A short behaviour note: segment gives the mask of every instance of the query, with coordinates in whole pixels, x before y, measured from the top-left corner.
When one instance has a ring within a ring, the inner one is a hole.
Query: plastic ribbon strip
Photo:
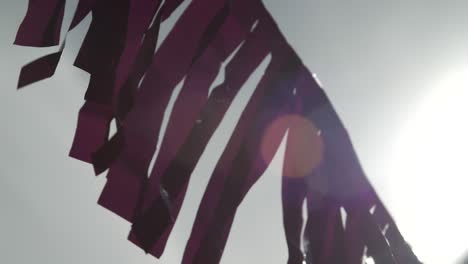
[[[323,90],[286,40],[260,0],[192,0],[157,51],[160,24],[167,20],[181,4],[183,0],[80,0],[69,29],[75,28],[88,14],[92,13],[92,21],[74,65],[92,74],[80,113],[70,156],[92,164],[97,176],[107,170],[107,181],[98,203],[132,223],[129,240],[157,258],[161,256],[183,203],[190,177],[207,145],[237,94],[251,75],[267,57],[272,57],[235,127],[208,183],[186,246],[182,263],[219,263],[238,207],[248,192],[270,164],[283,138],[287,135],[286,148],[283,164],[282,191],[283,222],[288,250],[288,264],[317,263],[361,264],[365,255],[373,257],[376,263],[403,264],[420,263],[364,174],[347,132]],[[18,30],[14,44],[36,47],[59,45],[65,0],[30,1],[26,15]],[[22,67],[18,84],[19,88],[53,76],[65,46],[66,36],[57,52],[42,57]],[[183,85],[176,99],[154,166],[150,169],[150,162],[155,152],[163,117],[172,94],[178,84]],[[225,80],[211,90],[215,78],[223,70],[225,74]],[[110,124],[115,119],[118,132],[109,136]],[[303,218],[303,202],[307,205],[307,222]],[[342,221],[342,210],[346,211],[346,221]]]

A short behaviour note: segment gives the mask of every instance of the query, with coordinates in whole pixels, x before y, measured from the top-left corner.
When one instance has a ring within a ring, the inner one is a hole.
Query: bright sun
[[[416,111],[408,113],[407,120],[399,134],[391,152],[390,164],[388,169],[389,187],[393,194],[389,201],[401,229],[417,254],[424,263],[454,263],[457,258],[468,250],[468,118],[468,68],[445,75],[427,94],[416,107]]]

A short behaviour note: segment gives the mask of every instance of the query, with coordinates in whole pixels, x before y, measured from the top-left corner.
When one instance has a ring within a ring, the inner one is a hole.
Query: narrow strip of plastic
[[[146,181],[149,164],[156,147],[160,127],[165,110],[173,90],[189,70],[190,63],[196,51],[197,45],[204,30],[210,21],[222,7],[223,3],[209,0],[197,0],[192,2],[179,19],[173,29],[156,52],[153,62],[148,70],[135,98],[135,103],[125,120],[123,128],[124,144],[122,152],[110,168],[106,179],[108,179],[98,203],[131,222],[142,185],[141,181]]]
[[[171,203],[171,211],[174,218],[176,217],[184,197],[186,185],[194,168],[205,148],[208,141],[221,121],[224,114],[227,110],[238,91],[262,61],[267,55],[269,51],[267,43],[268,39],[265,34],[265,28],[260,25],[254,33],[249,37],[226,67],[225,82],[215,88],[201,110],[197,120],[194,124],[189,135],[175,156],[170,162],[161,176],[161,183],[160,187],[168,192]],[[155,229],[151,223],[153,218],[157,221],[159,213],[156,209],[156,204],[160,204],[164,202],[161,196],[157,185],[152,184],[149,195],[145,200],[143,207],[143,213],[135,222],[133,230],[134,239],[131,240],[143,246],[152,247],[156,241],[160,240],[160,243],[165,243],[165,239],[159,240],[164,237],[171,231],[172,223],[158,230]],[[158,249],[161,248],[160,244],[154,246]]]
[[[60,41],[60,33],[64,14],[65,0],[29,0],[27,12],[17,32],[14,44],[18,45],[36,47],[48,47],[58,45]]]

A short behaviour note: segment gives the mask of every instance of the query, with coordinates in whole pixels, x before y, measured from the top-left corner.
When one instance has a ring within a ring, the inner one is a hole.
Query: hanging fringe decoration
[[[283,36],[270,14],[260,0],[192,0],[167,37],[156,51],[160,26],[182,4],[183,0],[80,0],[69,30],[77,26],[88,14],[92,14],[92,22],[75,62],[76,66],[90,73],[91,77],[85,96],[85,102],[78,115],[78,121],[70,156],[93,165],[96,176],[108,170],[106,184],[97,203],[132,223],[129,240],[157,258],[162,254],[183,202],[190,177],[207,145],[238,92],[261,63],[269,58],[268,66],[243,112],[212,174],[200,205],[181,263],[219,263],[238,207],[248,192],[270,164],[283,138],[287,134],[286,149],[283,163],[282,192],[283,221],[289,256],[287,264],[324,263],[360,264],[365,256],[370,256],[379,264],[407,264],[420,263],[405,240],[364,174],[347,132],[323,90]],[[65,0],[30,1],[27,13],[20,26],[14,43],[18,45],[40,47],[59,45]],[[58,51],[35,60],[21,69],[18,89],[53,76],[65,46],[66,36]],[[154,166],[150,169],[150,162],[155,151],[164,113],[174,89],[181,82],[182,88],[175,102]],[[225,72],[225,81],[209,91],[220,70]],[[117,133],[109,136],[112,119],[117,123]],[[303,218],[303,202],[307,205],[307,222]],[[346,221],[342,220],[342,211],[346,211]]]

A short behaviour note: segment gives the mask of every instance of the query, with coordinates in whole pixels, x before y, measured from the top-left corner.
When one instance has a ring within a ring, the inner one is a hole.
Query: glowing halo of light
[[[389,202],[395,213],[398,224],[416,253],[424,263],[453,263],[462,253],[468,249],[468,212],[466,208],[468,181],[467,153],[468,149],[468,67],[464,69],[447,74],[436,83],[434,87],[409,116],[402,128],[391,151],[390,162],[387,170],[389,181],[389,189],[394,190],[394,195],[390,197]]]
[[[303,177],[309,174],[315,168],[319,165],[323,157],[323,142],[318,129],[310,120],[295,114],[281,116],[274,120],[267,128],[262,138],[261,145],[261,152],[262,156],[265,161],[271,160],[276,151],[270,143],[271,139],[282,136],[286,130],[288,131],[285,155],[284,154],[283,175],[287,177]]]

